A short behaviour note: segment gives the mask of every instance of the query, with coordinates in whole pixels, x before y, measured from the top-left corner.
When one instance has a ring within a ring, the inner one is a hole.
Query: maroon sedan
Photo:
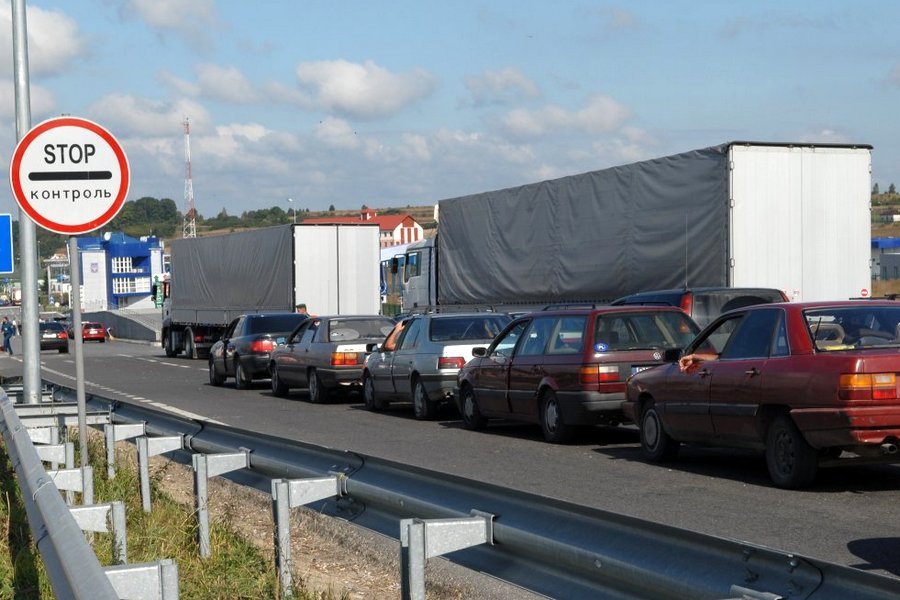
[[[642,452],[651,461],[674,459],[681,443],[764,450],[770,478],[778,487],[797,488],[811,484],[820,465],[838,458],[885,461],[900,460],[897,450],[900,439],[900,401],[896,376],[900,369],[900,303],[885,301],[848,301],[821,303],[792,303],[760,305],[727,313],[712,323],[686,348],[680,364],[670,364],[636,375],[628,381],[624,414],[639,424]],[[674,361],[679,354],[667,353],[667,358]]]

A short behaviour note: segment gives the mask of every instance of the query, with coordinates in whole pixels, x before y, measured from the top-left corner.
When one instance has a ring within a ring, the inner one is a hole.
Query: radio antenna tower
[[[186,116],[183,122],[185,146],[185,180],[184,197],[183,238],[192,238],[196,237],[196,211],[193,192],[191,162],[190,147],[190,129],[189,120]]]

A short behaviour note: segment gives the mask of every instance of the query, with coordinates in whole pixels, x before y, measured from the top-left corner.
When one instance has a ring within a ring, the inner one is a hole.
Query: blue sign
[[[14,268],[12,234],[12,218],[10,214],[0,214],[0,273],[14,273]]]

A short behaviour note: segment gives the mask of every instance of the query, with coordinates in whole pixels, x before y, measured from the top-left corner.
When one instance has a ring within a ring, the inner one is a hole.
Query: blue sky
[[[184,206],[184,117],[190,118],[194,198],[199,212],[208,217],[276,206],[314,209],[425,205],[446,198],[588,171],[737,140],[872,144],[874,183],[900,185],[900,138],[896,124],[900,107],[900,3],[891,1],[622,1],[618,2],[505,0],[439,2],[170,0],[34,1],[27,4],[33,124],[64,113],[96,120],[121,140],[134,174],[129,198],[167,197]],[[0,150],[7,165],[16,142],[12,78],[10,6],[0,4],[0,44],[8,56],[0,65]],[[16,210],[10,191],[0,211]]]

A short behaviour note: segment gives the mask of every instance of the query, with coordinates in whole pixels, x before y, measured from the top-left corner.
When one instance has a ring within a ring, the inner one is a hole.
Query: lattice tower
[[[196,237],[196,211],[193,191],[191,161],[190,144],[190,129],[189,120],[186,116],[183,122],[185,147],[185,176],[184,199],[183,238],[192,238]]]

